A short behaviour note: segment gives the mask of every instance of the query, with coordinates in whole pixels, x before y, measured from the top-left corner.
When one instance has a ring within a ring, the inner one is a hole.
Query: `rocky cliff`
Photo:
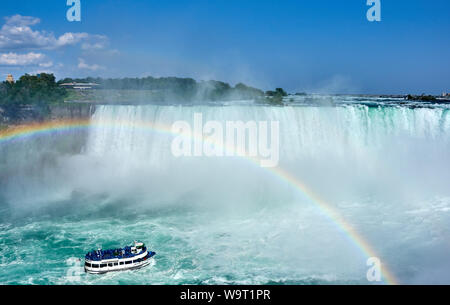
[[[80,104],[70,103],[72,104],[50,105],[43,109],[41,107],[24,105],[18,107],[12,111],[8,111],[0,107],[0,124],[7,125],[25,124],[50,120],[79,119],[86,119],[91,117],[95,110],[95,106],[90,104]]]

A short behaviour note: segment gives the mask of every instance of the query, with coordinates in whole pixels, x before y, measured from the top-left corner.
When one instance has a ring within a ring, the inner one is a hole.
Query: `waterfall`
[[[91,118],[91,124],[81,131],[59,132],[31,139],[0,145],[0,220],[4,228],[2,238],[20,239],[31,253],[53,253],[59,244],[66,244],[67,255],[77,255],[99,243],[115,246],[114,241],[125,243],[134,239],[145,240],[164,256],[140,281],[163,284],[204,283],[366,283],[366,259],[323,213],[314,201],[304,197],[302,190],[287,183],[272,168],[263,168],[243,157],[174,157],[171,146],[176,135],[169,131],[175,121],[193,122],[195,114],[202,114],[203,122],[214,121],[224,124],[228,121],[279,121],[279,167],[306,186],[331,207],[371,245],[403,283],[448,283],[447,262],[449,228],[450,190],[447,185],[450,180],[450,113],[446,108],[370,107],[363,105],[345,105],[333,107],[289,106],[282,107],[231,105],[162,106],[153,105],[131,106],[98,106]],[[43,269],[38,258],[35,266],[49,283],[59,282],[64,275]],[[26,280],[19,276],[11,260],[7,260],[5,267],[19,283]],[[118,278],[95,278],[93,283],[114,283]],[[129,284],[137,279],[126,274],[119,278]],[[36,242],[35,235],[44,236]],[[10,251],[11,245],[0,251]]]
[[[417,188],[431,195],[438,190],[447,193],[448,188],[445,182],[449,178],[447,157],[450,152],[450,125],[449,110],[442,108],[371,107],[361,105],[326,107],[206,106],[100,106],[92,117],[92,126],[86,146],[86,154],[104,161],[107,172],[113,166],[115,176],[123,180],[153,181],[159,175],[172,183],[179,180],[190,180],[189,187],[200,186],[209,187],[219,193],[227,193],[227,186],[245,193],[240,184],[256,192],[259,187],[268,187],[262,193],[269,193],[278,181],[264,174],[265,170],[252,168],[244,158],[186,157],[175,158],[170,150],[174,135],[169,132],[173,123],[180,120],[192,123],[195,114],[201,113],[204,121],[216,121],[224,124],[228,121],[278,121],[280,128],[279,142],[280,156],[279,166],[287,170],[326,198],[346,198],[349,193],[381,193],[382,197],[389,194],[415,196]],[[165,126],[165,130],[151,130],[150,125]],[[424,181],[430,185],[429,189],[422,190]],[[141,174],[146,178],[135,179]],[[146,174],[152,173],[153,180]]]
[[[372,107],[357,105],[339,107],[282,107],[236,106],[219,107],[203,106],[184,107],[178,106],[100,106],[92,118],[92,122],[105,127],[93,128],[90,134],[87,149],[88,153],[100,155],[113,152],[128,154],[147,154],[149,162],[161,162],[170,156],[170,136],[163,134],[155,134],[140,128],[141,123],[153,123],[170,127],[174,122],[182,120],[192,122],[195,113],[202,113],[204,120],[224,122],[229,121],[280,121],[280,148],[285,159],[292,160],[303,157],[308,157],[325,152],[343,156],[347,154],[363,154],[366,149],[377,149],[382,153],[386,143],[397,138],[450,142],[450,117],[448,109],[438,108],[433,109],[423,108],[412,109],[405,107]]]

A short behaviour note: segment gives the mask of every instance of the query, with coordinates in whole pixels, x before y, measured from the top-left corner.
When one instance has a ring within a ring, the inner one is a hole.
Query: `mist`
[[[295,188],[269,170],[258,167],[242,158],[173,157],[169,148],[174,135],[138,128],[139,122],[146,121],[169,126],[177,120],[192,121],[194,113],[202,113],[205,120],[224,122],[228,120],[278,120],[280,124],[280,167],[288,171],[336,210],[367,240],[403,283],[448,283],[450,278],[438,268],[447,259],[441,254],[448,250],[450,195],[449,182],[450,128],[447,111],[443,109],[375,108],[360,105],[336,107],[194,106],[98,106],[91,120],[92,126],[83,132],[40,137],[1,146],[1,180],[0,196],[3,211],[2,222],[6,224],[15,221],[26,224],[29,219],[79,222],[81,228],[87,226],[95,232],[108,225],[102,222],[109,220],[116,222],[121,230],[114,231],[119,239],[133,239],[125,228],[131,226],[137,235],[136,223],[151,229],[152,233],[146,236],[162,249],[178,252],[173,243],[161,244],[160,238],[174,238],[204,260],[191,262],[201,278],[196,279],[176,269],[168,275],[158,268],[156,281],[177,283],[177,279],[198,280],[208,283],[236,283],[245,278],[245,283],[300,282],[358,283],[365,280],[365,259],[315,204]],[[165,263],[178,264],[176,256]],[[109,239],[105,234],[99,233],[104,243]],[[106,128],[102,121],[115,123]],[[212,270],[218,270],[217,278],[211,275]],[[259,266],[251,257],[265,263]],[[72,145],[62,145],[72,140]]]

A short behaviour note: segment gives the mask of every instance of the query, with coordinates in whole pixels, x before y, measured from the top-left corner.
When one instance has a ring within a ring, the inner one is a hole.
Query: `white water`
[[[450,117],[447,109],[392,107],[369,108],[360,105],[337,107],[192,106],[102,106],[96,110],[83,152],[58,158],[56,164],[48,165],[45,171],[47,179],[37,180],[35,175],[28,179],[18,174],[10,181],[20,181],[26,192],[20,192],[17,187],[7,187],[4,194],[12,210],[42,210],[48,217],[33,219],[31,223],[9,229],[4,237],[20,235],[25,241],[36,223],[61,244],[67,239],[73,240],[71,255],[81,255],[100,244],[118,246],[136,238],[144,239],[152,245],[157,253],[154,266],[144,271],[143,283],[260,283],[275,282],[292,283],[366,282],[366,256],[310,201],[303,194],[272,173],[241,158],[174,158],[169,150],[174,135],[139,128],[138,122],[154,122],[169,126],[177,120],[192,121],[194,113],[202,113],[204,120],[226,121],[275,120],[280,122],[280,167],[287,170],[340,212],[374,248],[378,254],[402,283],[449,283],[448,267],[450,210]],[[139,283],[132,274],[101,277],[82,276],[82,282],[103,283]],[[41,273],[48,283],[60,282],[61,273],[54,274],[44,268]],[[36,246],[44,254],[47,246]],[[3,267],[8,268],[12,262],[5,260]],[[31,280],[17,277],[16,282]]]
[[[114,163],[115,171],[131,173],[142,169],[163,174],[170,170],[182,173],[180,179],[185,180],[184,173],[202,180],[194,182],[208,183],[214,177],[227,181],[244,166],[256,172],[248,177],[251,181],[249,188],[253,188],[265,178],[263,169],[251,168],[247,161],[236,158],[174,158],[169,150],[174,135],[139,128],[142,122],[151,122],[170,127],[174,122],[180,120],[192,122],[195,113],[202,113],[204,121],[213,120],[223,122],[230,121],[280,121],[280,167],[288,169],[324,196],[329,192],[333,198],[341,192],[345,198],[352,192],[359,193],[359,188],[369,187],[373,192],[411,193],[417,190],[428,195],[448,191],[449,166],[447,161],[450,144],[450,112],[446,109],[411,109],[404,107],[371,108],[356,105],[343,107],[246,107],[232,106],[228,107],[130,106],[103,106],[97,110],[92,120],[99,126],[91,131],[86,150],[87,154],[103,158],[118,159]],[[220,172],[209,173],[210,166]],[[210,187],[217,185],[215,180]],[[171,174],[171,179],[177,179]]]

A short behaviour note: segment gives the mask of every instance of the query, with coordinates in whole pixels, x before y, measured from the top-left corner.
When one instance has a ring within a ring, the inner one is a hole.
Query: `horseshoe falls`
[[[236,102],[217,105],[189,105],[97,106],[89,124],[37,133],[0,143],[0,284],[390,284],[450,284],[450,148],[450,108],[439,105],[412,107],[405,105],[387,105],[377,100],[371,104],[355,102],[331,106],[298,105],[275,107]],[[204,121],[279,122],[279,165],[275,168],[263,168],[245,157],[175,157],[170,150],[175,136],[170,127],[177,121],[193,122],[195,113],[201,113]],[[140,270],[96,275],[83,273],[84,254],[92,249],[120,247],[140,239],[157,253],[151,266]],[[377,256],[383,267],[382,281],[369,282],[367,260]]]

